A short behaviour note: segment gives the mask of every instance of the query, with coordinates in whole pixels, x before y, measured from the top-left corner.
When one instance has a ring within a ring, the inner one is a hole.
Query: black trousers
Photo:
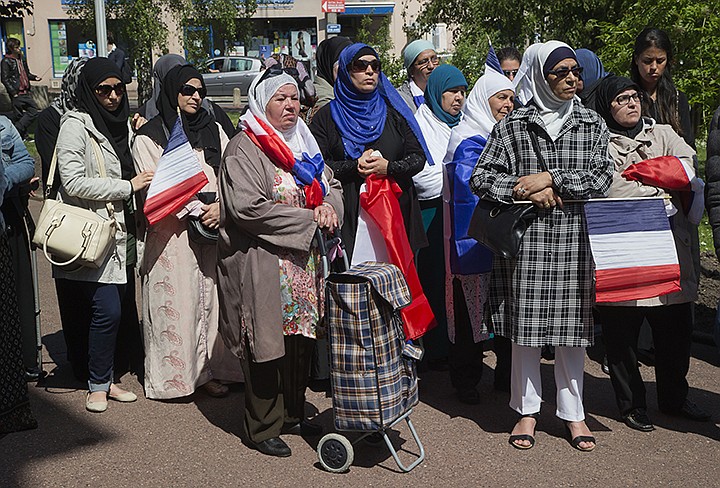
[[[623,307],[597,306],[598,317],[601,322],[611,380],[614,389],[619,410],[624,415],[636,408],[646,408],[646,390],[637,363],[637,342],[642,323],[646,318],[650,325],[655,346],[655,366],[658,404],[661,411],[670,413],[679,411],[685,402],[689,389],[686,377],[689,370],[692,326],[691,303],[652,307]]]
[[[245,403],[244,422],[246,433],[252,442],[258,443],[280,435],[284,423],[295,424],[305,419],[305,394],[309,378],[311,360],[315,344],[315,340],[300,335],[284,336],[285,348],[285,355],[281,358],[267,362],[259,363],[253,361],[247,343],[244,355],[245,359],[241,362],[245,380]]]
[[[23,139],[27,136],[27,132],[32,123],[38,116],[38,108],[36,104],[29,93],[28,94],[20,95],[12,98],[12,103],[15,119],[14,124]]]
[[[452,386],[458,390],[464,390],[476,387],[481,380],[483,371],[483,353],[485,345],[485,340],[475,344],[468,310],[466,305],[461,282],[455,277],[452,281],[454,300],[455,334],[455,342],[450,344],[449,363],[449,370]],[[494,379],[495,389],[509,391],[511,363],[511,340],[496,335],[493,340],[493,346],[497,360]]]

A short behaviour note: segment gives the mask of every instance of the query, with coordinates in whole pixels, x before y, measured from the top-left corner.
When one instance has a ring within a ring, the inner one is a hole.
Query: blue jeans
[[[121,297],[124,290],[124,285],[109,284],[75,281],[78,290],[91,304],[91,318],[88,343],[88,355],[89,377],[88,386],[90,392],[103,391],[108,392],[112,383],[114,355],[116,340],[121,318]]]

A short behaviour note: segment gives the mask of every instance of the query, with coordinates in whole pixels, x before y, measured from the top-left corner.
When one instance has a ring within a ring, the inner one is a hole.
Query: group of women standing
[[[60,181],[57,198],[106,216],[105,203],[112,202],[119,225],[115,245],[99,269],[52,269],[60,289],[71,288],[87,303],[89,391],[85,408],[98,413],[107,409],[108,399],[129,403],[137,397],[114,383],[113,360],[124,298],[136,262],[142,282],[145,395],[156,400],[189,395],[202,385],[210,395],[223,396],[229,383],[245,380],[244,424],[251,446],[266,454],[283,457],[292,454],[281,433],[319,434],[323,429],[307,421],[303,408],[315,338],[322,338],[323,280],[315,234],[339,229],[349,256],[366,256],[369,228],[362,214],[369,187],[376,181],[392,181],[403,226],[401,240],[415,254],[419,277],[438,326],[423,338],[430,364],[445,361],[461,402],[478,404],[484,342],[494,333],[497,356],[495,388],[510,391],[510,407],[520,415],[509,440],[516,449],[531,449],[541,404],[540,355],[542,346],[555,346],[556,415],[565,423],[572,446],[585,452],[595,448],[595,440],[584,421],[583,374],[585,348],[593,344],[593,266],[582,201],[614,194],[647,196],[674,190],[625,181],[617,175],[629,165],[648,157],[672,155],[691,160],[695,152],[672,131],[690,132],[680,123],[683,101],[657,70],[671,53],[659,37],[633,58],[643,83],[606,75],[600,63],[593,80],[585,78],[578,54],[566,44],[554,40],[529,47],[520,66],[488,66],[468,96],[468,82],[456,67],[441,64],[431,44],[415,40],[403,52],[409,81],[397,91],[383,74],[380,57],[371,47],[339,37],[319,45],[317,91],[321,107],[308,113],[309,126],[300,116],[300,90],[294,78],[278,66],[270,66],[252,83],[237,135],[218,106],[208,103],[202,75],[176,55],[159,59],[153,98],[131,129],[125,86],[114,64],[98,57],[69,70],[78,81],[68,93],[54,149]],[[651,319],[658,349],[658,393],[662,411],[701,420],[702,412],[686,399],[690,312],[697,278],[681,257],[684,290],[677,295],[600,309],[612,380],[624,420],[630,427],[651,431],[634,354],[640,319]],[[208,180],[200,192],[172,214],[150,226],[142,213],[145,193],[178,120]],[[467,235],[472,210],[480,198],[511,204],[519,199],[533,203],[538,210],[516,259],[499,259]],[[678,247],[684,246],[693,223],[676,214],[673,227]],[[667,332],[674,319],[684,323],[682,348],[672,343]],[[595,94],[589,109],[576,97],[582,81]],[[193,219],[211,239],[194,240],[188,231]],[[669,117],[672,128],[640,116],[641,101],[648,116]],[[618,322],[631,315],[637,326],[620,328]],[[514,110],[516,93],[523,95],[524,106]],[[104,165],[107,177],[99,178],[98,165]]]

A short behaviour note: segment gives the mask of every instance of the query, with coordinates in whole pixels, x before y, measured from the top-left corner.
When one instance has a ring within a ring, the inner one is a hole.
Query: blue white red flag
[[[680,291],[680,269],[674,239],[666,213],[663,199],[659,198],[593,200],[585,204],[585,212],[590,243],[596,270],[596,302],[601,303],[628,301],[655,297]]]
[[[200,161],[188,140],[183,128],[181,119],[179,116],[169,136],[168,144],[158,162],[154,176],[149,187],[144,207],[144,212],[148,221],[151,225],[177,210],[184,205],[208,183],[207,177],[203,171]]]

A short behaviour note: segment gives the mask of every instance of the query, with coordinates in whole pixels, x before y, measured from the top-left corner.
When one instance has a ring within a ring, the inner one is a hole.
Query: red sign
[[[321,5],[323,13],[341,13],[345,12],[345,0],[322,0]]]

